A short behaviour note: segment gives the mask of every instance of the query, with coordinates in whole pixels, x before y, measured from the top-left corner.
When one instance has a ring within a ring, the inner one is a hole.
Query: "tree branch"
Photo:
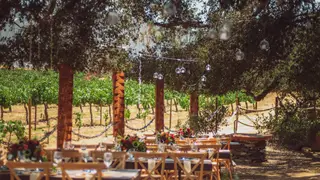
[[[277,77],[276,77],[270,85],[258,95],[257,96],[252,92],[249,90],[247,90],[244,92],[248,95],[253,97],[255,101],[259,101],[261,100],[268,94],[276,88],[279,82],[279,79],[281,78]]]
[[[176,21],[172,21],[168,23],[164,23],[156,22],[153,23],[154,25],[166,28],[174,28],[172,27],[182,26],[184,28],[191,28],[189,27],[198,28],[208,28],[213,26],[209,24],[204,24],[203,22],[197,21],[178,21],[174,20]]]

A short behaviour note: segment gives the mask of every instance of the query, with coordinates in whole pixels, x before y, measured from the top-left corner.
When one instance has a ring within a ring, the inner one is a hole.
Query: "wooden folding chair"
[[[72,180],[72,179],[66,171],[69,170],[77,170],[92,169],[96,170],[96,173],[90,178],[93,180],[97,179],[100,180],[102,179],[102,170],[106,168],[104,164],[102,163],[60,163],[59,166],[61,168],[62,174],[62,180]]]
[[[134,159],[134,163],[135,169],[142,169],[144,173],[141,175],[141,179],[147,180],[152,179],[152,180],[157,179],[164,180],[165,178],[164,172],[165,168],[165,161],[168,155],[167,153],[159,153],[155,152],[153,153],[137,152],[133,152]],[[148,165],[148,162],[144,160],[147,159],[152,159],[152,158],[155,160],[155,166],[151,170],[147,167],[145,166],[146,162]],[[160,171],[159,173],[159,169],[160,167]],[[157,158],[158,159],[155,159],[153,158]]]
[[[149,138],[151,139],[148,138],[144,140],[145,144],[147,145],[152,144],[156,144],[156,138]]]
[[[82,157],[81,153],[77,150],[64,150],[60,151],[62,152],[62,158],[71,158],[67,161],[76,161],[76,162],[81,160],[82,158]],[[53,155],[54,157],[54,152],[58,150],[54,149],[45,149],[45,151],[48,161],[52,162],[54,159]]]
[[[232,180],[232,156],[230,148],[231,139],[232,140],[230,136],[225,136],[227,137],[222,137],[220,138],[220,142],[223,142],[224,145],[222,147],[219,151],[220,156],[219,161],[219,162],[223,163],[228,171],[229,176],[230,180]]]
[[[182,144],[178,145],[178,147],[179,151],[183,152],[187,152],[192,150],[191,145],[185,144]]]
[[[193,179],[202,180],[203,178],[203,176],[204,160],[207,154],[203,153],[194,152],[190,153],[170,153],[171,158],[174,160],[174,176],[173,176],[170,178],[177,179],[178,179],[178,172],[180,168],[182,170],[184,174],[181,177],[185,180],[195,180]],[[193,162],[195,163],[192,163],[190,172],[188,172],[185,168],[183,164],[183,160],[181,160],[181,158],[194,159],[199,159],[196,161]]]
[[[111,152],[112,154],[113,162],[110,167],[110,168],[115,169],[125,169],[126,162],[127,156],[126,152]],[[92,151],[91,153],[93,161],[94,162],[99,162],[99,160],[100,158],[103,162],[104,157],[103,157],[105,152],[108,152],[106,151]]]
[[[210,154],[208,154],[208,159],[211,159],[212,163],[212,172],[209,172],[210,176],[210,179],[212,180],[213,175],[215,175],[215,179],[218,180],[220,180],[220,171],[219,150],[221,149],[221,145],[219,144],[199,144],[198,146],[197,144],[199,150],[206,150],[204,151],[208,152],[208,150],[212,150],[212,153]]]
[[[41,162],[43,163],[35,162],[18,162],[8,161],[6,164],[10,171],[10,180],[21,180],[19,176],[16,173],[14,169],[19,168],[35,169],[40,168],[38,169],[43,169],[43,172],[40,172],[39,176],[38,176],[37,180],[41,180],[45,175],[45,179],[48,180],[49,180],[50,176],[50,170],[53,166],[53,163],[49,162]]]

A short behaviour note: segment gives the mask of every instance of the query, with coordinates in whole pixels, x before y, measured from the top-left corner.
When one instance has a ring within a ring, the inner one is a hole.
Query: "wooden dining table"
[[[125,169],[123,170],[107,170],[103,171],[103,175],[102,179],[105,180],[140,180],[141,170],[133,169]],[[82,170],[73,170],[68,172],[69,176],[73,179],[85,179],[86,177],[86,172]],[[10,180],[10,172],[8,171],[4,171],[0,172],[0,180]],[[18,175],[21,180],[30,180],[30,176],[32,176],[28,173],[23,173]],[[50,176],[50,180],[61,180],[63,176],[54,174]],[[44,180],[45,178],[46,177],[41,178]]]

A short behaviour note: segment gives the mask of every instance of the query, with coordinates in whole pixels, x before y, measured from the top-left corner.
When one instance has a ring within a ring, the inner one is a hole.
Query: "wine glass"
[[[101,141],[100,143],[99,147],[100,145],[100,149],[102,152],[105,148],[105,146],[104,145]]]
[[[58,151],[55,151],[54,154],[54,162],[57,164],[61,163],[62,159],[62,152]]]
[[[109,168],[113,161],[112,153],[111,152],[107,152],[105,153],[104,154],[104,164],[105,164],[107,168]]]
[[[64,146],[63,146],[65,150],[68,150],[69,148],[69,141],[65,141],[64,144]]]

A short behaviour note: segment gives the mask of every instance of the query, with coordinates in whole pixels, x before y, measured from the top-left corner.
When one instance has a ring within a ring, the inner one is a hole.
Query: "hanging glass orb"
[[[170,0],[164,5],[164,9],[163,9],[165,17],[166,16],[173,16],[177,13],[176,6],[170,1],[172,0]]]
[[[236,60],[239,61],[243,60],[244,58],[244,54],[239,48],[236,53]]]
[[[179,68],[178,66],[175,70],[176,74],[180,74],[181,72],[180,66]]]
[[[161,80],[163,79],[163,76],[160,72],[158,75],[158,79]]]
[[[115,12],[109,12],[108,15],[107,20],[108,24],[113,25],[117,24],[118,23],[120,19],[118,14]]]
[[[158,79],[159,75],[156,71],[153,75],[153,78]]]
[[[268,51],[269,49],[269,42],[265,39],[261,41],[259,45],[261,50],[265,50]]]
[[[207,35],[208,38],[211,39],[215,39],[216,37],[216,31],[213,29],[209,30],[209,31]]]
[[[211,66],[212,65],[208,64],[206,66],[206,71],[210,71],[211,70]]]
[[[207,78],[205,75],[202,75],[201,80],[201,82],[206,82]]]
[[[220,30],[220,32],[219,36],[221,40],[228,40],[230,38],[231,34],[231,27],[230,22],[229,24],[228,22],[224,24]]]
[[[181,74],[184,74],[186,72],[186,68],[182,66],[183,67],[180,67]]]
[[[308,20],[305,25],[307,29],[311,29],[312,27],[312,23]]]

